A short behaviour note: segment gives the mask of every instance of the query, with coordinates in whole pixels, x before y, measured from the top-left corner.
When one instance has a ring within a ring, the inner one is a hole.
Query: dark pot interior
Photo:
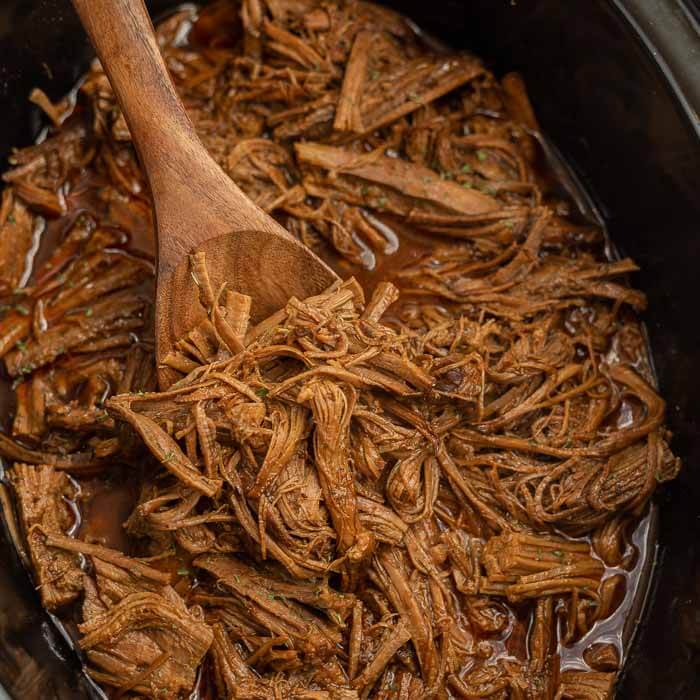
[[[700,455],[696,418],[700,380],[693,370],[700,345],[700,328],[697,322],[698,276],[693,261],[700,257],[700,142],[697,117],[691,119],[693,99],[700,91],[700,84],[687,72],[664,71],[658,54],[645,43],[624,9],[655,6],[653,1],[590,0],[573,4],[554,0],[451,0],[427,3],[416,0],[393,0],[388,3],[409,15],[421,26],[454,46],[466,47],[485,57],[497,72],[516,69],[524,74],[541,123],[585,184],[602,213],[616,246],[639,262],[642,269],[634,283],[649,295],[650,305],[646,318],[662,393],[668,401],[668,421],[675,435],[673,448],[684,460],[682,476],[657,499],[661,506],[660,541],[656,555],[656,572],[648,604],[618,692],[620,698],[697,698],[700,685],[700,522],[697,504],[700,493],[700,479],[692,468]],[[39,86],[55,99],[68,91],[85,68],[91,54],[68,0],[0,0],[0,106],[3,117],[0,146],[3,161],[12,146],[31,143],[43,124],[39,112],[25,100],[32,86]],[[34,672],[51,675],[57,698],[87,697],[74,657],[38,605],[38,599],[5,539],[0,537],[0,554],[5,565],[0,568],[0,679],[11,689],[17,669],[10,648],[21,648],[38,662]],[[665,27],[651,35],[662,55],[686,39]],[[156,15],[181,3],[169,0],[148,3]],[[679,10],[675,20],[690,29],[690,17]],[[690,31],[693,51],[700,47],[700,39]]]

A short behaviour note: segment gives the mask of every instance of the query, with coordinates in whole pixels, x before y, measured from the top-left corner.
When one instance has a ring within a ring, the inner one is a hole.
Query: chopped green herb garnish
[[[377,205],[375,205],[379,208],[384,208],[387,202],[387,198],[385,197],[380,197],[377,201]]]
[[[377,80],[380,76],[380,72],[377,70],[372,70],[370,74],[370,79],[373,81]]]
[[[21,367],[20,367],[19,371],[21,375],[26,375],[31,373],[34,369],[34,367],[30,365],[26,365]]]
[[[7,221],[12,224],[14,224],[16,223],[16,219],[14,215],[11,212],[7,217]]]
[[[16,342],[15,346],[18,350],[23,352],[27,350],[27,346],[25,342],[20,340]]]
[[[192,572],[187,568],[182,567],[184,568],[180,568],[177,570],[177,574],[181,576],[187,576],[191,574]]]
[[[480,149],[476,151],[477,158],[482,162],[486,160],[488,156],[487,152],[481,149]]]
[[[466,163],[461,167],[461,171],[464,173],[472,173],[473,169],[471,165],[467,163]]]
[[[89,307],[85,309],[85,316],[87,317],[91,317],[93,314],[93,309],[90,307]]]
[[[474,185],[475,188],[484,193],[494,196],[498,193],[498,190],[492,186],[484,183],[479,183]]]
[[[262,398],[266,397],[269,393],[269,389],[268,389],[264,387],[260,388],[255,391],[256,395]]]
[[[564,553],[560,550],[554,550],[553,553],[556,556],[560,558],[562,558],[564,557]]]
[[[329,614],[330,617],[336,624],[341,625],[343,624],[342,619],[337,611],[330,611]]]
[[[163,460],[165,462],[167,462],[173,459],[175,455],[175,453],[171,451],[169,451],[165,453]]]
[[[29,315],[29,309],[26,307],[20,304],[19,304],[15,306],[15,310],[22,315],[25,316]]]

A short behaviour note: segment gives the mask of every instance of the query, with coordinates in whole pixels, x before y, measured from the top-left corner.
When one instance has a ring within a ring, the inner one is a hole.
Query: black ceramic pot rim
[[[622,14],[659,67],[696,133],[700,139],[700,23],[700,9],[695,0],[610,0],[617,10]]]

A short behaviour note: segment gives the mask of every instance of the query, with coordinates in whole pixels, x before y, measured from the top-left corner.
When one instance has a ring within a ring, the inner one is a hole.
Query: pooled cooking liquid
[[[32,97],[53,122],[43,141],[14,155],[0,209],[0,349],[9,379],[0,454],[6,459],[5,516],[44,605],[75,642],[90,678],[110,697],[365,698],[610,698],[641,609],[653,558],[655,515],[648,502],[658,484],[677,474],[640,322],[645,296],[624,283],[633,261],[608,257],[605,234],[539,129],[522,81],[514,74],[498,80],[474,57],[428,45],[400,15],[367,3],[226,1],[174,16],[159,27],[161,45],[179,91],[208,150],[251,198],[333,265],[345,282],[310,300],[295,300],[269,320],[251,328],[249,298],[210,285],[204,256],[191,257],[204,318],[163,362],[168,389],[158,392],[153,351],[153,235],[148,190],[107,79],[95,63],[76,95],[55,106],[37,91]]]

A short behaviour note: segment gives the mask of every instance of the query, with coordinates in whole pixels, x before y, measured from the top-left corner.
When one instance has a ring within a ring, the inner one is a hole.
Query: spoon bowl
[[[157,233],[156,353],[161,386],[168,385],[167,373],[160,370],[160,363],[177,341],[205,317],[195,282],[190,273],[189,255],[204,251],[210,279],[217,290],[225,283],[228,289],[252,296],[252,321],[260,320],[282,307],[291,296],[302,298],[320,293],[339,278],[329,267],[248,198],[212,158],[199,139],[174,86],[160,52],[149,15],[142,0],[72,0],[103,65],[125,117],[151,190]]]

